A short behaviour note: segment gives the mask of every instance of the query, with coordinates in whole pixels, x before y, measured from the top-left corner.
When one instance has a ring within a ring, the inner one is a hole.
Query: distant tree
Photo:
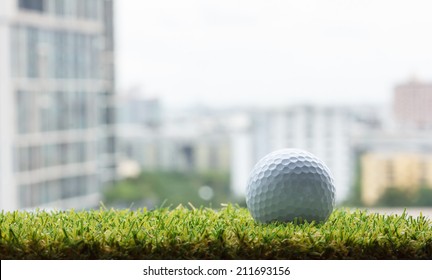
[[[415,206],[424,207],[428,207],[432,206],[432,188],[427,186],[421,186],[418,191],[414,203]]]
[[[432,206],[432,188],[425,186],[421,186],[423,187],[419,187],[417,191],[413,193],[409,191],[405,188],[401,188],[393,187],[387,188],[383,195],[379,199],[375,206],[386,207],[428,207]]]
[[[202,205],[207,206],[219,207],[221,203],[234,202],[231,198],[229,174],[217,172],[192,173],[188,172],[174,172],[157,171],[153,172],[143,172],[136,178],[123,180],[107,188],[104,193],[104,203],[109,206],[118,207],[128,207],[132,205],[134,208],[139,207],[170,206],[176,206],[180,204],[186,205],[190,203],[197,207]],[[199,194],[199,189],[204,186],[211,187],[213,194],[209,200],[204,200]]]
[[[381,196],[375,205],[375,206],[384,207],[406,207],[413,206],[413,198],[408,192],[396,187],[390,187],[385,190],[385,191]]]

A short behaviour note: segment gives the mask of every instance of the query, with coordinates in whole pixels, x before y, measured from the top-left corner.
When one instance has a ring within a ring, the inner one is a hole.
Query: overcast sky
[[[320,103],[382,103],[389,100],[395,84],[407,81],[414,74],[423,80],[432,81],[432,1],[364,0],[313,1],[237,0],[139,0],[116,0],[117,68],[118,90],[139,86],[146,95],[159,95],[168,106],[202,103],[218,106],[253,105],[280,105],[309,102]]]

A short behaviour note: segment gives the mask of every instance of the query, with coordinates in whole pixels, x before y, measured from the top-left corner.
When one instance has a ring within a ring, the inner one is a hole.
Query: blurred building
[[[396,87],[394,93],[394,112],[397,123],[404,129],[432,129],[432,83],[425,83],[414,79],[406,84],[402,84]]]
[[[155,128],[159,127],[162,121],[162,107],[161,100],[155,97],[144,97],[139,94],[139,92],[132,91],[122,95],[118,95],[116,99],[117,117],[117,122],[120,124],[135,124],[146,127],[151,128]]]
[[[352,122],[352,118],[350,112],[347,108],[331,107],[305,106],[293,106],[279,110],[268,110],[255,112],[252,116],[252,126],[251,130],[252,144],[251,143],[252,162],[255,163],[269,152],[279,149],[288,148],[297,148],[306,150],[312,153],[324,161],[330,169],[335,179],[335,184],[337,192],[337,201],[346,198],[351,183],[352,173],[352,153],[350,147],[350,126]]]
[[[362,155],[361,160],[361,197],[362,201],[365,205],[372,206],[378,201],[388,188],[392,187],[401,189],[408,193],[417,191],[422,186],[428,186],[432,188],[432,153],[408,152],[395,151],[391,152],[378,151],[376,152],[369,152]]]
[[[353,142],[354,149],[359,166],[358,171],[359,173],[357,177],[360,184],[361,201],[366,205],[372,205],[376,203],[387,188],[394,187],[413,192],[417,190],[419,186],[430,185],[432,182],[430,160],[432,156],[432,132],[428,131],[408,130],[382,130],[371,132],[355,138]]]
[[[133,110],[128,106],[119,108],[118,112],[126,111],[135,117],[135,121],[124,121],[118,128],[119,133],[118,148],[121,159],[119,166],[120,176],[137,175],[137,166],[142,170],[151,170],[190,171],[194,172],[215,170],[229,173],[232,193],[239,197],[244,196],[250,171],[261,158],[271,151],[286,148],[300,148],[311,152],[320,158],[327,164],[334,175],[338,202],[346,199],[353,184],[356,162],[356,150],[358,143],[363,143],[370,133],[381,130],[383,123],[382,109],[378,106],[334,107],[312,106],[292,106],[281,109],[247,109],[221,110],[201,109],[194,112],[189,111],[173,118],[162,118],[157,126],[148,125],[138,114],[131,114]],[[141,104],[133,98],[128,102],[120,102],[117,104]],[[147,107],[142,105],[142,109]]]
[[[120,176],[126,176],[130,173],[126,167],[131,170],[135,168],[131,164],[131,160],[144,171],[168,171],[197,172],[215,170],[222,172],[228,172],[230,167],[230,138],[229,129],[227,125],[228,121],[210,114],[198,114],[190,113],[180,116],[163,119],[159,101],[152,99],[141,99],[133,97],[122,97],[122,101],[118,103],[118,110],[120,123],[118,127],[118,148],[120,161],[119,166]],[[133,112],[140,112],[147,111],[147,114]]]
[[[0,208],[9,210],[20,208],[49,207],[67,208],[71,207],[80,208],[97,206],[100,200],[99,194],[103,185],[115,179],[115,138],[113,101],[114,85],[113,0],[3,0],[0,4],[0,186]]]

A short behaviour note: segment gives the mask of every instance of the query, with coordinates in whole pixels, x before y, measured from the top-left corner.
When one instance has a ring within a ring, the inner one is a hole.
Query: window
[[[33,170],[37,169],[41,167],[41,147],[37,146],[34,146],[29,148],[30,156],[29,161],[30,159],[30,169]]]
[[[48,191],[48,196],[49,194],[48,201],[50,202],[58,200],[60,197],[61,188],[60,187],[60,183],[57,179],[56,181],[50,181],[46,182],[46,184]]]
[[[25,10],[29,10],[33,11],[42,12],[45,10],[44,7],[44,0],[19,0],[19,8]]]
[[[65,0],[57,0],[55,4],[55,14],[59,16],[64,16],[65,14]]]
[[[10,41],[10,46],[11,50],[15,50],[11,52],[11,60],[10,58],[12,73],[13,77],[19,77],[19,68],[18,63],[19,65],[19,58],[18,60],[19,54],[19,48],[18,50],[19,42],[18,34],[19,28],[17,27],[13,27],[11,34]]]
[[[84,142],[79,142],[78,145],[78,152],[77,150],[78,156],[78,161],[81,162],[85,162],[87,160],[86,151],[86,143]]]
[[[31,201],[32,191],[29,185],[19,185],[19,187],[20,207],[23,208],[30,207],[31,205]]]
[[[60,164],[63,165],[64,165],[68,164],[69,146],[67,143],[61,143],[57,145],[60,153]]]
[[[43,147],[43,154],[42,159],[43,157],[43,163],[45,167],[50,167],[56,165],[58,161],[58,153],[57,146],[54,144],[48,144]]]
[[[115,109],[111,107],[105,107],[101,108],[101,117],[100,124],[105,125],[113,124],[114,123],[115,113]]]
[[[27,29],[27,50],[28,60],[27,77],[34,78],[40,77],[39,76],[39,65],[41,61],[39,56],[37,50],[36,51],[39,41],[38,35],[38,31],[36,28],[30,27],[28,28]]]
[[[18,151],[18,156],[17,154],[18,160],[18,170],[19,172],[28,171],[29,169],[29,149],[25,147],[19,147],[17,153]]]
[[[78,177],[71,177],[69,178],[63,178],[60,180],[61,196],[62,199],[65,199],[77,196],[79,195],[78,182],[79,184]]]
[[[87,194],[87,176],[80,176],[78,177],[77,178],[77,186],[76,184],[77,191],[77,195],[81,196]]]
[[[16,110],[17,130],[19,134],[25,134],[31,132],[31,127],[32,123],[31,118],[31,105],[33,101],[33,97],[31,93],[21,91],[17,91],[15,96],[16,98],[17,109]]]

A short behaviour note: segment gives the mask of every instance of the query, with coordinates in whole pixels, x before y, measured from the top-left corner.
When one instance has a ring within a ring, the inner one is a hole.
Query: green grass
[[[0,217],[0,259],[7,259],[432,259],[432,222],[424,217],[414,218],[405,214],[386,216],[359,211],[351,211],[344,209],[335,210],[327,222],[323,224],[305,223],[306,224],[276,223],[266,225],[254,222],[247,209],[229,205],[217,211],[207,208],[193,209],[180,206],[175,209],[164,208],[151,211],[143,209],[135,211],[125,210],[110,210],[51,212],[1,212]]]

